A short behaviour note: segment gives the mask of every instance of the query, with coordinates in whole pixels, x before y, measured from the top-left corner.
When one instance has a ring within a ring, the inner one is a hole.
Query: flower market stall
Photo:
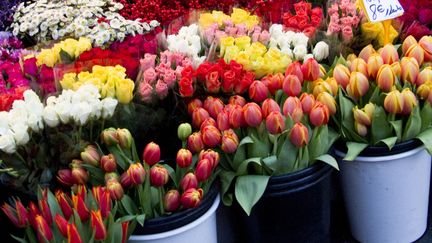
[[[407,242],[432,240],[428,222],[431,175],[432,131],[432,6],[427,0],[409,1],[340,0],[316,1],[293,0],[249,1],[65,0],[16,0],[0,2],[0,227],[7,242],[270,242]]]

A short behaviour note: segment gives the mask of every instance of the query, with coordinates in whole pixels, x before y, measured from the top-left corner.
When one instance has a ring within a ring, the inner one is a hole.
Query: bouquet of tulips
[[[201,151],[198,155],[197,150],[190,150],[182,147],[178,152],[176,158],[176,171],[171,167],[168,162],[160,160],[161,155],[160,146],[153,142],[149,143],[144,149],[141,161],[136,149],[134,140],[128,129],[121,129],[107,128],[100,134],[104,150],[98,145],[88,145],[81,154],[81,160],[74,160],[70,165],[71,169],[60,170],[58,174],[58,180],[65,186],[88,183],[94,186],[105,185],[112,199],[119,202],[119,215],[134,219],[140,224],[144,225],[144,220],[171,214],[183,209],[198,207],[216,175],[215,170],[219,162],[219,154],[212,150]],[[180,125],[178,129],[178,136],[184,142],[192,131],[191,126],[186,123]]]
[[[352,56],[346,61],[340,58],[332,71],[332,75],[340,87],[337,100],[338,111],[335,115],[335,120],[339,128],[343,140],[347,142],[348,153],[344,159],[353,160],[363,150],[369,146],[387,145],[390,150],[397,143],[412,139],[418,139],[424,143],[429,152],[432,152],[432,144],[430,140],[432,133],[431,106],[432,70],[430,66],[432,49],[432,36],[425,36],[418,42],[412,37],[407,37],[401,46],[401,56],[396,46],[389,44],[377,51],[370,46],[365,47],[357,57]]]
[[[112,202],[106,187],[94,187],[88,193],[86,187],[81,186],[70,196],[62,191],[58,191],[54,194],[48,190],[39,190],[37,204],[31,201],[27,209],[19,199],[14,200],[12,205],[5,203],[2,207],[3,211],[16,227],[21,228],[25,228],[25,234],[24,238],[20,238],[13,236],[17,241],[34,243],[37,242],[62,242],[66,241],[75,243],[92,242],[96,241],[101,242],[120,242],[125,243],[128,237],[128,230],[129,220],[125,218],[114,220],[117,208],[116,202]]]
[[[188,109],[191,115],[193,126],[199,130],[188,137],[187,145],[190,150],[196,152],[206,148],[222,150],[221,164],[221,177],[223,200],[225,204],[230,205],[233,199],[233,194],[246,213],[250,214],[252,208],[265,191],[270,176],[280,175],[297,171],[310,166],[317,161],[323,161],[337,168],[336,160],[326,153],[338,137],[337,133],[328,128],[327,124],[331,115],[335,112],[335,101],[331,95],[326,95],[319,87],[331,87],[328,83],[322,80],[328,86],[311,82],[319,78],[320,70],[318,63],[313,59],[309,59],[302,65],[298,62],[291,64],[287,69],[285,74],[268,75],[261,80],[254,80],[248,89],[249,103],[243,96],[235,95],[230,97],[227,102],[222,98],[207,96],[204,101],[195,98],[188,105]],[[303,92],[311,85],[318,87],[314,89],[316,96]],[[231,192],[232,184],[235,189]]]

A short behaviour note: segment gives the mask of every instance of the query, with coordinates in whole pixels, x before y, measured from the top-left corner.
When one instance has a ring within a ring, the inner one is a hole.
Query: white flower
[[[313,60],[314,56],[312,54],[308,54],[304,56],[303,61],[307,61],[305,60],[312,58]]]
[[[60,102],[56,104],[54,108],[59,117],[60,121],[64,124],[66,124],[70,121],[71,117],[70,111],[71,109],[71,104],[68,102]]]
[[[119,20],[117,19],[112,19],[110,22],[110,26],[115,29],[119,29],[121,26],[121,24]]]
[[[271,36],[276,38],[280,36],[281,34],[282,36],[283,30],[283,26],[280,24],[274,24],[269,28],[269,32]]]
[[[46,106],[43,113],[43,119],[46,124],[50,127],[56,127],[59,123],[59,117],[56,111],[53,106]]]
[[[107,98],[106,98],[101,101],[102,103],[102,118],[105,119],[112,117],[116,108],[118,103],[117,99],[114,99],[109,97]]]
[[[0,136],[0,150],[1,150],[6,153],[11,154],[12,154],[16,152],[16,145],[15,140],[13,136],[8,134],[9,135],[4,135]]]
[[[329,53],[329,48],[328,44],[323,41],[321,41],[316,44],[314,49],[313,50],[313,55],[317,61],[320,61],[328,57]]]
[[[27,144],[30,139],[28,132],[28,127],[23,124],[16,124],[11,127],[11,128],[16,145],[18,145],[18,146]]]
[[[304,57],[307,53],[307,49],[305,45],[298,45],[294,47],[293,53],[296,59],[299,60],[303,60]]]
[[[73,119],[76,124],[82,126],[86,124],[89,118],[92,111],[92,108],[85,102],[81,102],[77,104],[73,104],[73,108],[71,110],[71,114]]]
[[[28,126],[34,131],[37,132],[41,131],[43,128],[42,116],[38,116],[34,114],[29,114],[27,121]]]
[[[308,41],[309,39],[304,33],[300,32],[301,33],[295,33],[292,42],[294,46],[301,45],[307,46]]]
[[[290,58],[293,58],[293,53],[291,49],[290,50],[289,46],[284,46],[283,48],[282,46],[281,53],[288,55]]]

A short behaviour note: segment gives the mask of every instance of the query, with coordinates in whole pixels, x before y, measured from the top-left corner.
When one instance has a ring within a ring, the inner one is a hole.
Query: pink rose
[[[208,43],[212,43],[215,38],[215,30],[212,28],[208,28],[204,30],[204,38],[207,42]]]
[[[267,45],[268,41],[269,43],[270,37],[270,33],[266,30],[265,30],[262,32],[261,33],[259,37],[259,41],[263,43],[265,45]]]
[[[342,37],[345,42],[348,42],[352,40],[353,36],[353,32],[351,27],[349,26],[344,26],[342,30]]]
[[[360,18],[357,16],[352,16],[351,19],[352,26],[357,27],[360,21]]]
[[[175,63],[175,65],[182,65],[180,64],[184,61],[182,60],[186,58],[185,57],[182,53],[181,53],[176,52],[172,53],[172,59],[173,57],[172,63]]]
[[[351,23],[351,18],[349,17],[343,17],[341,18],[340,19],[341,23],[343,26],[347,26],[349,25],[350,27]]]
[[[185,66],[184,67],[182,66],[177,66],[175,70],[176,76],[177,79],[181,79],[182,77],[182,72]]]
[[[153,85],[156,80],[158,75],[157,74],[154,68],[150,68],[144,71],[144,82],[149,83],[151,85]]]
[[[183,60],[181,65],[184,67],[190,66],[194,66],[191,64],[193,64],[192,60],[189,58]]]
[[[164,75],[163,78],[164,78],[164,82],[166,83],[169,88],[172,88],[176,82],[176,75],[175,71],[171,69],[172,70],[167,70]]]
[[[152,101],[152,97],[153,89],[151,85],[147,83],[143,82],[139,85],[139,93],[142,101],[147,102],[147,103]]]
[[[237,36],[243,36],[247,34],[247,30],[246,25],[242,24],[238,24],[236,25],[237,29]]]
[[[333,23],[330,23],[328,27],[327,32],[328,35],[335,34],[341,31],[341,26],[337,24]]]
[[[339,16],[336,12],[334,15],[333,13],[330,17],[330,24],[334,23],[337,24],[339,23]]]
[[[171,69],[171,62],[166,62],[168,63],[161,63],[155,68],[156,72],[160,75],[161,74],[163,74],[167,71],[165,70]]]
[[[156,55],[154,55],[146,53],[143,60],[142,58],[140,61],[141,69],[143,70],[147,70],[149,68],[153,68],[155,67],[155,63]]]
[[[159,79],[155,87],[156,92],[159,97],[159,99],[164,99],[168,94],[168,87],[166,83],[162,80]]]
[[[227,36],[227,34],[223,31],[217,30],[215,33],[215,38],[217,43],[220,43],[220,39]]]
[[[225,31],[229,36],[236,36],[237,30],[237,28],[235,27],[227,27],[226,26]]]
[[[257,42],[259,39],[260,33],[258,32],[254,32],[252,35],[252,39],[251,37],[252,42]]]

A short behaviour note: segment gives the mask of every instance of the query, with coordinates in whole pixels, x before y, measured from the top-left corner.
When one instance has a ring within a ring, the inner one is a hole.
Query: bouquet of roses
[[[305,1],[301,1],[294,4],[295,14],[289,12],[283,13],[283,25],[289,30],[296,32],[302,32],[306,34],[309,38],[313,37],[316,31],[320,26],[322,22],[323,18],[323,13],[322,8],[318,7],[312,8],[312,4]]]

